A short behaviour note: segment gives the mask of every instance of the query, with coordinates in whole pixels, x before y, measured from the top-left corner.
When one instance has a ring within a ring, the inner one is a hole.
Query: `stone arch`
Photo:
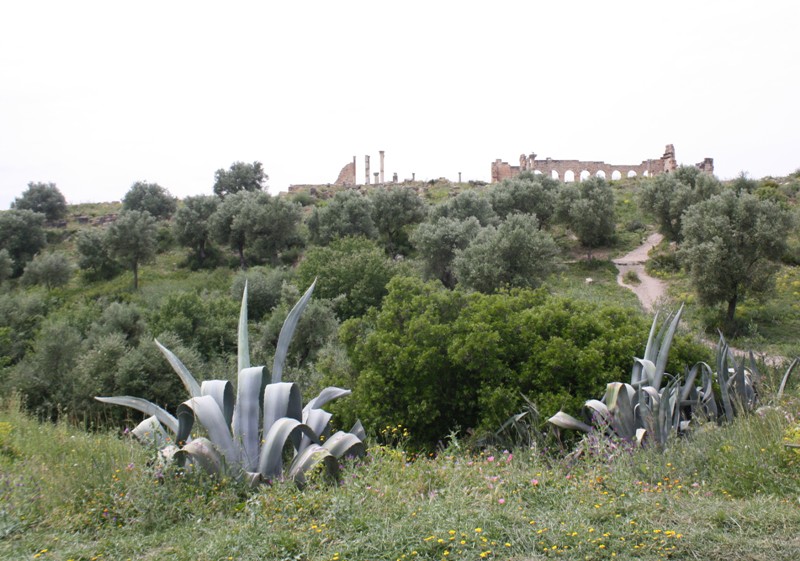
[[[627,174],[627,177],[630,178],[637,177],[637,172],[634,170],[629,170]]]
[[[619,170],[614,170],[611,175],[611,180],[618,180],[622,178],[622,174],[621,173]]]
[[[534,175],[542,175],[542,172],[539,170],[535,170],[533,171]]]
[[[642,175],[644,177],[648,177],[649,175],[649,170],[645,170]]]
[[[603,170],[598,170],[595,174],[595,176],[604,179],[606,179],[606,172]]]
[[[555,180],[559,180],[560,178],[559,174],[557,170],[553,169],[552,171],[551,169],[551,178]]]
[[[568,182],[573,182],[577,179],[575,179],[575,174],[572,170],[568,170],[564,172],[564,176],[563,180],[565,183]]]
[[[587,180],[591,175],[589,171],[587,170],[582,170],[580,173],[580,179],[579,179],[581,182]]]

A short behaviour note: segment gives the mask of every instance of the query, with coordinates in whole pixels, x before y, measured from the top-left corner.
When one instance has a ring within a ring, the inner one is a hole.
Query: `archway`
[[[573,171],[571,170],[567,170],[564,174],[564,182],[574,182],[575,180],[575,175]]]
[[[604,170],[598,170],[595,174],[595,176],[604,179],[606,179],[606,174]]]
[[[587,180],[590,176],[590,172],[588,170],[584,170],[580,172],[580,181],[582,182]]]
[[[628,179],[629,178],[632,178],[637,176],[637,172],[633,170],[629,170],[627,174]]]
[[[649,175],[649,170],[645,170],[642,175],[644,176],[642,177],[648,177]]]
[[[542,172],[539,170],[535,170],[533,171],[534,175],[542,175]]]
[[[622,177],[622,175],[620,171],[619,170],[615,170],[612,172],[611,179],[614,180],[620,180]]]
[[[555,180],[559,180],[560,179],[559,174],[556,170],[551,170],[551,178]]]

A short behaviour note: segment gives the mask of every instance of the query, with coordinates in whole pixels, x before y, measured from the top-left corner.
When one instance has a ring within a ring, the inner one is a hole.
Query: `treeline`
[[[601,394],[606,382],[624,378],[646,339],[648,321],[615,303],[596,304],[559,296],[538,288],[566,265],[565,251],[578,245],[590,258],[597,248],[613,246],[617,239],[614,188],[600,177],[567,185],[529,172],[487,188],[462,190],[435,204],[400,186],[368,191],[344,190],[323,201],[306,194],[273,197],[264,191],[267,178],[260,163],[238,163],[216,172],[214,194],[177,200],[160,185],[138,181],[125,196],[118,219],[107,227],[80,228],[71,241],[48,245],[46,221],[65,216],[67,206],[54,184],[32,184],[0,218],[0,389],[21,392],[29,409],[50,420],[63,415],[84,423],[121,422],[121,412],[93,401],[95,395],[137,395],[173,409],[185,394],[152,340],[157,339],[178,355],[199,378],[235,378],[236,317],[244,282],[248,284],[253,363],[268,364],[284,317],[302,290],[318,278],[314,300],[303,316],[290,352],[287,376],[311,391],[331,383],[355,390],[337,417],[351,420],[355,415],[376,426],[405,424],[420,445],[434,443],[452,429],[492,431],[528,399],[538,404],[543,419],[561,408],[576,415],[585,397]],[[765,184],[727,186],[683,168],[642,184],[640,205],[666,233],[676,212],[688,242],[693,218],[662,200],[675,196],[687,208],[720,195],[746,201],[751,196],[769,211],[774,250],[767,263],[785,254],[789,220],[771,213],[785,212],[798,188],[779,187],[764,197]],[[703,357],[706,351],[682,338],[673,356],[675,372]],[[152,264],[159,254],[179,257],[181,268],[164,272],[159,265],[144,270],[146,291],[139,288],[142,265]],[[134,291],[127,287],[123,271],[131,273]],[[146,280],[157,269],[158,279]]]

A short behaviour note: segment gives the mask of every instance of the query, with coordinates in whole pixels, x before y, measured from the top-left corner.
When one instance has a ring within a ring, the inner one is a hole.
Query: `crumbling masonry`
[[[535,152],[529,155],[521,154],[519,166],[512,166],[498,159],[491,164],[491,182],[497,182],[514,177],[525,171],[531,171],[535,173],[541,173],[562,181],[578,181],[587,176],[600,176],[610,180],[624,177],[645,176],[651,176],[673,171],[677,166],[674,147],[670,143],[666,148],[663,156],[658,159],[648,159],[637,165],[625,165],[607,164],[601,161],[557,160],[549,158],[537,161]],[[713,174],[713,158],[705,158],[703,162],[694,165],[706,174]]]

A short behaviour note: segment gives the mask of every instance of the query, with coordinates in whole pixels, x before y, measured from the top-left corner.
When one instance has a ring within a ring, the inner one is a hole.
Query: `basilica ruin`
[[[654,176],[672,171],[677,168],[674,145],[668,144],[661,158],[644,160],[639,164],[608,164],[602,161],[555,160],[548,157],[543,160],[537,159],[537,154],[533,153],[529,155],[521,154],[519,161],[519,166],[512,166],[505,162],[498,159],[491,164],[491,179],[493,183],[514,177],[525,171],[547,175],[555,179],[567,182],[572,181],[580,181],[590,176],[599,176],[611,180],[625,177],[646,176]],[[713,158],[706,158],[701,162],[694,165],[706,174],[714,174]]]

